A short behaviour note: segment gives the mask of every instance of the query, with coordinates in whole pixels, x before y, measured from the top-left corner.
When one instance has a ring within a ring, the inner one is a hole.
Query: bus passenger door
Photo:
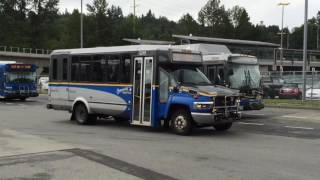
[[[152,122],[152,100],[153,102],[152,95],[152,88],[154,72],[153,71],[153,57],[135,57],[134,60],[134,78],[133,85],[134,90],[133,95],[132,124],[136,125],[145,126],[151,126]]]

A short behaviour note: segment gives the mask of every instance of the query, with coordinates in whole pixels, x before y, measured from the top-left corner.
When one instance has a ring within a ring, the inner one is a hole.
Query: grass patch
[[[310,109],[319,109],[320,111],[320,101],[306,101],[302,102],[301,100],[294,100],[276,99],[266,99],[265,101],[264,99],[265,105],[265,106],[270,107],[275,107],[292,108]]]

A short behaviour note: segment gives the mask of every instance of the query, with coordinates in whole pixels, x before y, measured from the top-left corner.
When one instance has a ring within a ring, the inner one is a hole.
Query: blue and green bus
[[[16,99],[25,100],[30,97],[36,97],[38,96],[36,79],[36,73],[37,67],[36,65],[28,64],[20,64],[13,62],[0,62],[0,98],[5,99]]]
[[[48,109],[65,110],[71,112],[71,119],[82,125],[95,122],[98,118],[111,117],[128,120],[133,125],[140,126],[159,127],[163,126],[170,127],[176,134],[189,135],[194,127],[203,127],[212,126],[219,131],[225,131],[231,128],[234,121],[240,118],[239,107],[239,97],[237,92],[227,88],[213,85],[200,70],[202,66],[202,56],[200,52],[175,49],[169,46],[141,45],[76,49],[55,50],[51,55],[49,91],[49,98]]]

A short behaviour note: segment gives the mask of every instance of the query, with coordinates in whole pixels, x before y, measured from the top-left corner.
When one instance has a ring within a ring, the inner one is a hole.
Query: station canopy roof
[[[134,44],[145,45],[171,45],[176,43],[171,41],[166,41],[150,40],[134,39],[124,38],[123,40]]]
[[[183,40],[188,40],[193,42],[191,43],[201,43],[199,42],[205,43],[220,44],[231,45],[229,44],[236,45],[240,45],[255,46],[268,47],[272,47],[276,48],[280,46],[279,44],[269,43],[270,42],[253,41],[247,40],[229,39],[217,38],[205,37],[195,36],[189,35],[191,36],[179,35],[172,35],[172,37],[177,38]]]

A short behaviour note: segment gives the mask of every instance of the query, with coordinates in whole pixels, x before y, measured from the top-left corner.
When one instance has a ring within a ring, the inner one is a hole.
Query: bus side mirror
[[[229,77],[230,76],[234,75],[234,73],[233,69],[230,69],[228,72]]]
[[[169,87],[169,90],[174,93],[178,93],[179,91],[179,87],[177,86],[173,86]]]

